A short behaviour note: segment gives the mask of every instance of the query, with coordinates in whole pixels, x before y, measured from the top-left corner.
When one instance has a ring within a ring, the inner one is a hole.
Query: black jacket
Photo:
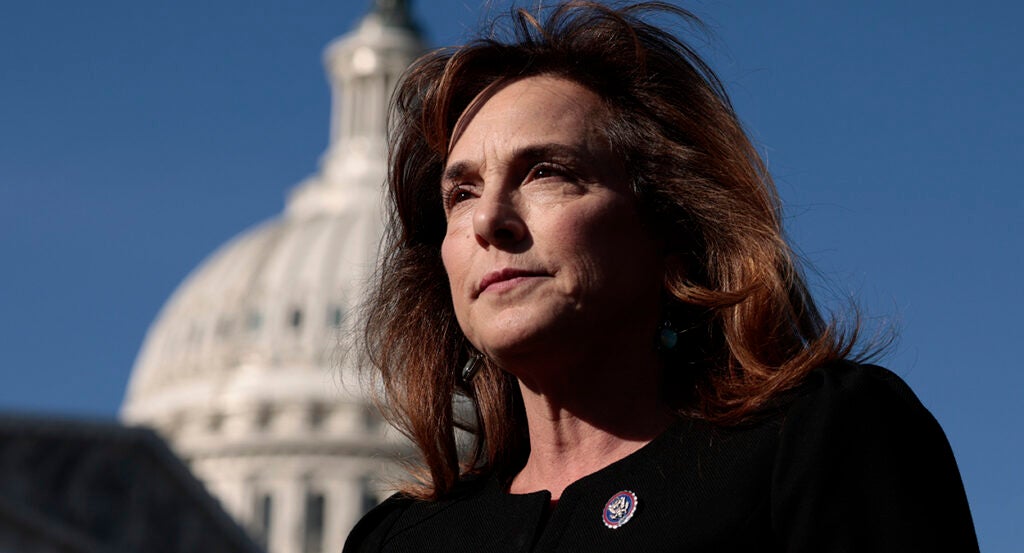
[[[461,490],[438,502],[422,502],[395,495],[366,516],[350,534],[343,552],[616,552],[807,552],[978,552],[978,547],[963,487],[950,447],[939,425],[900,378],[883,368],[846,363],[813,371],[807,382],[777,412],[755,424],[737,428],[724,428],[685,418],[640,450],[568,486],[553,509],[547,492],[510,496],[495,479],[464,483]],[[635,493],[636,507],[631,518],[618,528],[608,528],[601,517],[608,500],[623,490]]]

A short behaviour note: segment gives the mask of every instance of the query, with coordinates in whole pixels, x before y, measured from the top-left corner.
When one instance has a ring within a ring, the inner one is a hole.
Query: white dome
[[[319,540],[321,551],[338,551],[349,527],[383,492],[376,482],[409,450],[360,395],[354,356],[344,356],[354,324],[353,309],[362,297],[374,265],[383,228],[381,200],[385,171],[385,117],[388,98],[400,74],[422,50],[419,34],[409,20],[406,1],[378,0],[356,31],[331,43],[324,54],[333,96],[330,143],[315,174],[294,188],[281,215],[249,229],[223,245],[190,274],[169,299],[149,329],[133,370],[122,412],[125,422],[155,427],[234,516],[264,539],[270,553],[306,551],[310,539]]]
[[[154,423],[203,410],[217,411],[244,403],[359,400],[355,382],[341,382],[338,362],[344,345],[338,343],[355,302],[360,298],[375,258],[381,231],[379,205],[353,205],[343,212],[324,212],[303,217],[282,216],[263,223],[228,242],[195,269],[171,297],[149,331],[135,367],[123,416],[134,422]]]

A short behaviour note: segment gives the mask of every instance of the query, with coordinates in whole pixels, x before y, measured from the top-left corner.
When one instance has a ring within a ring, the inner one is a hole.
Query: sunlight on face
[[[613,153],[601,129],[609,114],[598,96],[575,82],[548,75],[517,80],[496,90],[472,112],[464,114],[460,133],[451,148],[441,187],[449,227],[441,248],[458,322],[473,345],[493,358],[553,353],[567,344],[591,343],[607,333],[629,347],[627,335],[642,334],[645,348],[656,323],[662,270],[656,244],[640,220],[621,160]]]

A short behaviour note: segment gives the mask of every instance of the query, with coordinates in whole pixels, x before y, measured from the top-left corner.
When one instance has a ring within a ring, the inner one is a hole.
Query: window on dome
[[[318,430],[323,427],[329,413],[327,407],[321,403],[314,403],[310,408],[308,414],[308,421],[310,429],[314,430]]]
[[[256,428],[262,431],[267,429],[270,427],[274,414],[272,406],[265,404],[259,406],[256,415]]]
[[[249,332],[254,332],[260,328],[262,323],[262,318],[261,314],[257,311],[250,311],[246,318],[246,327]]]
[[[322,493],[314,492],[307,492],[305,499],[305,514],[302,553],[322,553],[323,549],[325,502],[325,497]]]
[[[301,328],[303,318],[303,314],[301,308],[296,308],[292,310],[289,321],[291,327],[297,330]]]
[[[218,320],[216,331],[216,335],[223,337],[230,335],[233,329],[233,321],[229,318],[222,318]]]
[[[215,433],[220,431],[223,425],[224,419],[224,415],[221,413],[213,413],[207,420],[207,428],[211,433]]]
[[[362,412],[362,417],[363,427],[367,432],[372,434],[378,432],[381,427],[381,417],[378,411],[371,407],[367,407]]]
[[[338,306],[334,306],[328,309],[328,325],[336,329],[341,327],[345,318],[345,313],[342,307]]]

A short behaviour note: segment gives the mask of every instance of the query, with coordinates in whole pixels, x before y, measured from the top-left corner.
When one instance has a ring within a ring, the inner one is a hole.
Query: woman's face
[[[570,351],[600,351],[604,346],[652,348],[657,323],[662,271],[657,244],[641,222],[621,160],[611,150],[602,128],[608,111],[594,93],[572,81],[547,75],[520,79],[490,92],[463,115],[450,150],[441,186],[448,227],[441,249],[458,321],[469,340],[492,359],[514,361],[537,355],[556,355]]]

